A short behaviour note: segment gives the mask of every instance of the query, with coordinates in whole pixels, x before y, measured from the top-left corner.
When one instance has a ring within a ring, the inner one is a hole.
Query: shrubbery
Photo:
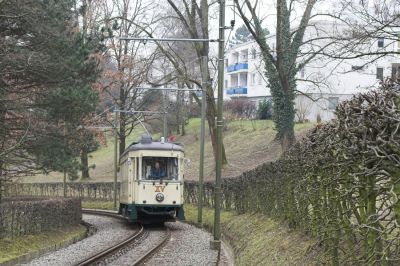
[[[30,234],[34,234],[49,230],[60,228],[71,225],[76,225],[80,223],[82,218],[81,209],[81,203],[80,199],[64,198],[53,199],[37,198],[10,198],[4,200],[4,202],[0,204],[0,237],[15,237]]]
[[[272,101],[264,99],[263,101],[259,102],[257,111],[257,115],[258,119],[263,120],[267,120],[272,119],[272,113],[273,115],[272,106]]]
[[[233,100],[225,101],[224,104],[224,108],[225,112],[230,112],[230,113],[238,118],[244,118],[248,119],[255,118],[257,111],[255,103],[247,99],[231,99]]]

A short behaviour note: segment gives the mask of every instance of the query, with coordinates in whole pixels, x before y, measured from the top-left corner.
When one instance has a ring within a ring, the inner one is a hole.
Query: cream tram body
[[[173,143],[152,141],[149,135],[144,135],[139,143],[134,143],[127,148],[120,158],[120,180],[121,180],[119,213],[132,221],[149,222],[160,222],[173,220],[176,218],[184,220],[183,199],[184,157],[184,151],[183,146]],[[154,168],[156,161],[160,166],[159,170]]]

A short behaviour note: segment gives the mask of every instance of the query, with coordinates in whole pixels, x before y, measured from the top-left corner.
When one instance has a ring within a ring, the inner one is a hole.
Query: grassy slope
[[[279,143],[275,142],[274,139],[276,132],[274,129],[273,122],[269,120],[258,120],[254,121],[242,120],[227,122],[226,129],[223,133],[224,143],[228,161],[228,165],[223,168],[223,177],[234,177],[263,163],[276,160],[281,154],[281,149]],[[185,171],[186,179],[193,180],[198,179],[199,159],[200,119],[192,119],[188,125],[186,135],[178,138],[179,141],[185,144],[185,157],[191,159],[192,163]],[[212,152],[212,148],[209,135],[207,133],[205,147],[205,173],[206,179],[214,179],[214,158]],[[308,124],[296,124],[295,129],[297,136],[304,135],[307,130],[315,125],[308,122]]]
[[[48,248],[59,244],[65,241],[74,239],[86,233],[86,227],[82,225],[76,225],[78,226],[64,228],[41,233],[36,235],[28,235],[19,237],[12,239],[0,239],[0,263],[2,263],[14,259],[23,255],[35,252],[40,250],[44,248]]]
[[[224,142],[228,160],[228,164],[223,170],[223,177],[234,177],[247,170],[253,169],[258,165],[268,161],[276,160],[281,155],[281,149],[279,144],[273,141],[276,132],[273,127],[273,122],[268,120],[259,120],[254,121],[240,120],[228,122],[224,133]],[[177,141],[185,144],[185,157],[192,161],[191,165],[185,169],[185,178],[189,180],[198,180],[199,157],[200,119],[191,119],[189,124],[186,128],[186,136],[178,136]],[[89,161],[90,165],[95,165],[95,168],[90,170],[91,181],[113,181],[113,173],[114,139],[110,137],[106,145],[96,151],[91,153],[91,157]],[[209,134],[206,134],[205,153],[205,173],[206,179],[210,179],[214,178],[214,159]],[[53,172],[48,175],[39,175],[23,179],[27,182],[50,182],[63,181],[63,174]],[[310,123],[306,124],[296,124],[295,129],[297,137],[303,134],[314,125]],[[141,129],[128,137],[127,144],[137,140],[142,133]],[[159,139],[160,134],[154,134],[152,139]]]
[[[248,214],[236,215],[232,212],[223,211],[221,214],[221,229],[224,236],[231,246],[235,255],[235,265],[321,265],[324,261],[323,252],[314,249],[316,242],[298,231],[291,230],[285,225],[262,215],[256,214]],[[187,204],[185,206],[186,218],[189,223],[197,223],[197,210],[195,206]],[[203,223],[205,227],[211,231],[213,223],[213,210],[205,208],[203,211]]]

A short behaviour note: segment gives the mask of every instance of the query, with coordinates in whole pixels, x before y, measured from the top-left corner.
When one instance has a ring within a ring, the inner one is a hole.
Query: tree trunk
[[[181,105],[180,107],[181,103],[181,95],[179,91],[177,92],[176,107],[176,128],[177,134],[180,134],[180,127],[181,111],[180,113]],[[182,86],[179,86],[179,88],[182,88]]]
[[[119,143],[119,155],[123,155],[121,154],[125,151],[126,143],[126,113],[120,112],[119,115],[119,131],[118,135]],[[120,102],[121,104],[119,108],[122,110],[124,110],[125,105],[126,101],[125,92],[122,84],[122,88],[120,90]]]
[[[216,135],[217,137],[216,122],[216,110],[214,98],[210,100],[210,97],[207,97],[207,107],[206,114],[209,127],[210,134],[212,145],[213,150],[214,158],[216,158],[217,148],[217,142]],[[227,164],[227,160],[224,145],[222,145],[222,164],[225,165]]]
[[[185,120],[183,117],[182,119],[181,123],[182,121],[181,126],[181,136],[184,136],[185,134]]]
[[[118,138],[119,136],[119,155],[123,155],[121,154],[125,151],[126,143],[125,126],[125,124],[124,123],[120,123],[120,128]]]
[[[86,147],[84,147],[81,152],[81,163],[82,179],[88,179],[90,178],[89,171],[88,157],[88,153]]]

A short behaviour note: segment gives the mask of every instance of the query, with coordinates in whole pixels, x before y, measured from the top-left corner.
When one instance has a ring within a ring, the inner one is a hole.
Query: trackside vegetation
[[[53,250],[63,245],[63,243],[70,243],[75,242],[87,235],[87,228],[82,225],[76,225],[72,226],[68,226],[43,232],[38,234],[33,234],[17,237],[12,239],[8,238],[0,238],[0,264],[5,263],[24,262],[36,257],[43,252]]]
[[[400,260],[400,133],[400,92],[398,84],[384,84],[379,90],[357,95],[350,100],[339,105],[336,111],[337,120],[318,126],[309,133],[307,137],[298,142],[277,161],[265,164],[236,178],[223,180],[223,207],[228,210],[232,210],[239,214],[257,213],[287,223],[290,228],[301,231],[318,240],[318,245],[322,246],[332,265],[348,264],[377,265],[393,265]],[[187,195],[186,202],[197,203],[197,183],[188,181],[186,188]],[[205,205],[213,206],[213,183],[209,182],[205,186]]]
[[[299,230],[292,230],[288,228],[287,224],[281,223],[262,214],[251,214],[247,213],[238,215],[233,211],[228,211],[224,210],[221,214],[222,231],[224,239],[231,247],[235,257],[235,265],[318,265],[327,261],[322,251],[318,246],[316,240],[307,236]],[[203,226],[212,232],[214,210],[210,208],[203,209]],[[186,218],[189,223],[197,224],[197,207],[191,204],[185,204],[185,211]]]

